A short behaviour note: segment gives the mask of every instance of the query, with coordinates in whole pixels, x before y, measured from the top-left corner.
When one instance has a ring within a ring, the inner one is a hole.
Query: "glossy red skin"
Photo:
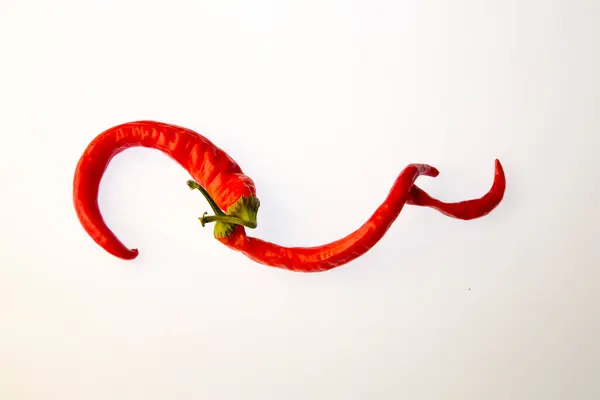
[[[255,183],[244,174],[238,164],[226,153],[200,134],[179,126],[151,121],[138,121],[115,126],[99,134],[88,146],[80,158],[76,168],[73,185],[73,198],[76,212],[83,227],[93,240],[111,254],[124,259],[134,259],[138,254],[138,249],[128,249],[107,226],[100,212],[97,201],[99,187],[102,176],[112,157],[128,148],[141,146],[156,149],[166,154],[187,170],[194,180],[205,188],[221,209],[225,210],[242,196],[256,195]]]
[[[452,203],[445,203],[430,196],[414,184],[417,177],[423,175],[434,177],[438,175],[438,170],[431,166],[423,164],[410,164],[400,173],[386,199],[360,228],[343,238],[328,244],[314,247],[284,247],[259,239],[247,236],[243,226],[238,226],[230,236],[217,239],[227,246],[244,254],[255,261],[267,265],[302,272],[317,272],[329,270],[347,263],[363,255],[375,245],[384,235],[398,216],[405,204],[410,204],[431,207],[449,216],[460,219],[473,219],[486,215],[496,207],[502,199],[505,191],[505,175],[500,162],[496,159],[496,172],[493,186],[488,193],[481,198]]]
[[[221,209],[225,210],[243,196],[256,195],[254,183],[228,155],[200,134],[178,126],[150,121],[140,121],[124,124],[111,128],[96,137],[83,154],[77,166],[74,181],[74,202],[77,214],[84,228],[93,239],[108,252],[123,259],[134,259],[138,254],[137,249],[128,249],[106,225],[99,211],[97,200],[99,185],[103,174],[112,157],[129,147],[140,146],[158,149],[172,158],[188,171],[193,178],[205,188]],[[345,264],[368,252],[385,234],[406,204],[431,207],[451,217],[467,220],[482,217],[492,211],[502,200],[505,190],[505,175],[500,163],[497,159],[494,183],[490,191],[481,198],[451,203],[443,202],[430,196],[414,184],[416,179],[422,175],[434,177],[440,173],[434,167],[424,164],[410,164],[400,173],[386,199],[360,228],[343,238],[325,245],[310,247],[284,247],[260,239],[247,236],[243,226],[237,226],[231,235],[217,239],[228,247],[241,252],[254,261],[266,265],[301,272],[312,272],[325,271]]]

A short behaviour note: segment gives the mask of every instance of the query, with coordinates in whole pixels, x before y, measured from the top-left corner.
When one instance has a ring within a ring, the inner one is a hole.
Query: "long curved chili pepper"
[[[447,203],[434,198],[414,184],[420,175],[434,177],[439,174],[437,168],[424,164],[410,164],[402,170],[385,200],[360,228],[343,238],[325,245],[312,247],[284,247],[246,235],[245,228],[255,228],[260,203],[257,197],[254,182],[246,175],[232,158],[202,135],[188,129],[174,125],[151,121],[138,121],[115,126],[99,134],[88,146],[78,162],[74,178],[73,199],[77,215],[83,227],[93,240],[111,254],[124,259],[132,259],[138,256],[138,249],[128,249],[107,226],[100,212],[97,200],[99,187],[102,176],[112,158],[125,149],[136,146],[154,148],[168,155],[186,169],[193,179],[188,182],[190,189],[197,189],[205,196],[215,214],[211,216],[202,215],[199,219],[203,227],[206,223],[215,222],[214,236],[227,247],[239,251],[258,263],[295,271],[308,272],[324,271],[346,264],[367,252],[382,238],[406,204],[433,208],[450,217],[467,220],[481,217],[492,211],[502,200],[506,186],[504,172],[499,160],[495,161],[496,172],[493,185],[489,192],[482,197],[461,202]]]
[[[465,220],[477,218],[488,214],[502,200],[505,189],[505,176],[500,162],[496,159],[496,171],[494,183],[488,193],[481,198],[452,203],[446,203],[432,197],[414,184],[417,177],[421,175],[436,177],[439,173],[437,169],[425,164],[410,164],[399,175],[386,199],[360,228],[343,238],[328,244],[314,247],[285,247],[247,236],[243,226],[238,226],[230,236],[217,238],[225,245],[244,254],[255,261],[270,266],[305,272],[314,272],[325,271],[347,263],[366,253],[382,238],[401,211],[405,203],[409,204],[430,207],[452,217]]]

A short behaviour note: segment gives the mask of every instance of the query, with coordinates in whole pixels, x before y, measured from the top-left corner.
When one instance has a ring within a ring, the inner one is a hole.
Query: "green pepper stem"
[[[257,227],[256,222],[247,221],[243,219],[238,217],[225,214],[219,207],[214,200],[205,189],[198,183],[192,180],[188,180],[187,184],[191,190],[195,189],[200,191],[203,195],[213,210],[216,215],[206,216],[206,211],[203,216],[199,218],[202,225],[204,227],[206,223],[216,222],[220,222],[232,224],[237,225],[242,225],[252,229]]]
[[[219,207],[213,199],[208,193],[201,185],[196,182],[192,180],[187,180],[187,184],[191,190],[195,189],[200,191],[206,199],[216,215],[223,216],[227,215],[219,208]]]
[[[238,225],[242,225],[247,227],[253,229],[257,227],[257,223],[244,220],[238,217],[226,215],[216,215],[206,216],[207,212],[201,217],[199,219],[203,227],[206,223],[217,222],[221,222]]]

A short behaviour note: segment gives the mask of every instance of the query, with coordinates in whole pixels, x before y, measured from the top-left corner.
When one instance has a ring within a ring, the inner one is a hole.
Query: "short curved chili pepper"
[[[204,137],[190,130],[178,126],[151,121],[139,121],[115,126],[98,135],[88,146],[78,162],[74,178],[73,197],[76,211],[80,221],[87,233],[102,247],[111,254],[124,259],[132,259],[138,256],[138,249],[128,249],[107,226],[100,212],[97,201],[99,187],[102,176],[111,159],[116,155],[128,148],[142,146],[156,149],[166,154],[182,166],[203,188],[220,209],[227,210],[230,215],[241,214],[250,226],[255,225],[259,204],[254,183],[226,153]],[[234,226],[222,223],[219,227],[223,235],[231,231]]]
[[[385,234],[406,204],[428,207],[435,209],[450,217],[467,220],[482,217],[492,211],[502,200],[506,186],[504,172],[499,160],[495,161],[496,172],[494,182],[489,192],[480,198],[461,202],[447,203],[434,198],[414,184],[420,175],[434,177],[439,174],[437,168],[424,164],[410,164],[400,173],[386,199],[360,228],[341,239],[325,245],[310,247],[285,247],[247,236],[244,228],[255,228],[257,224],[257,215],[260,203],[257,197],[254,182],[246,175],[232,158],[202,135],[188,129],[174,125],[151,121],[137,121],[116,126],[101,133],[90,143],[77,164],[74,180],[73,197],[77,215],[86,232],[102,247],[111,254],[124,259],[132,259],[138,256],[138,249],[128,249],[107,226],[100,212],[97,201],[99,187],[102,176],[113,156],[130,147],[139,146],[157,149],[168,155],[186,169],[193,179],[187,182],[190,188],[199,190],[206,198],[216,215],[199,217],[203,227],[206,223],[215,222],[214,236],[223,244],[262,264],[294,271],[309,272],[325,271],[348,263],[370,250]]]

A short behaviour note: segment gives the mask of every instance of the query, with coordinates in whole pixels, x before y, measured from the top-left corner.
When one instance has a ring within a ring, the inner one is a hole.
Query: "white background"
[[[8,1],[0,4],[0,107],[2,144],[0,148],[0,399],[600,399],[600,312],[598,154],[600,120],[599,1],[593,1],[168,1]],[[210,208],[198,193],[186,189],[187,173],[162,153],[146,149],[131,149],[113,159],[102,183],[99,203],[109,225],[128,246],[140,248],[140,258],[127,262],[108,255],[85,234],[75,215],[71,194],[75,163],[91,139],[113,125],[142,118],[180,124],[205,135],[229,153],[255,181],[262,204],[256,236],[285,245],[314,245],[332,241],[357,228],[383,200],[397,175],[409,162],[431,163],[441,170],[439,178],[420,178],[417,183],[435,196],[451,201],[481,196],[493,182],[493,158],[500,158],[508,175],[505,201],[488,217],[468,222],[451,219],[431,210],[407,206],[385,237],[364,257],[328,273],[302,274],[261,266],[219,244],[195,219]]]

